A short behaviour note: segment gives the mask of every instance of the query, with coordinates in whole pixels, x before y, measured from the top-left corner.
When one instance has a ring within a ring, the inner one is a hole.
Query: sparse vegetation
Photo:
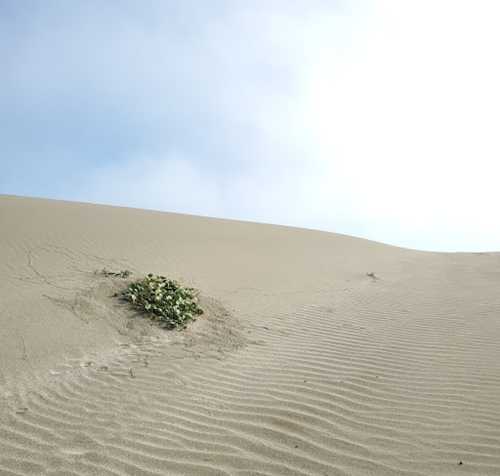
[[[132,273],[128,270],[124,270],[117,272],[110,271],[105,268],[104,267],[101,271],[97,271],[94,273],[99,274],[100,274],[106,277],[111,277],[128,278]]]
[[[155,276],[149,273],[146,278],[131,283],[122,293],[122,297],[127,301],[131,303],[133,307],[146,314],[168,329],[182,329],[186,327],[187,323],[203,313],[203,310],[199,307],[197,292],[192,288],[183,287],[177,282],[162,276]]]

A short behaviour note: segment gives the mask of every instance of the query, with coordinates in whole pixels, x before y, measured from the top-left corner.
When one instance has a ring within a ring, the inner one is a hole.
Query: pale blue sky
[[[496,1],[408,0],[319,1],[311,0],[54,1],[0,0],[0,193],[84,201],[290,225],[344,233],[411,248],[450,251],[500,250],[500,99],[499,86],[500,3]]]

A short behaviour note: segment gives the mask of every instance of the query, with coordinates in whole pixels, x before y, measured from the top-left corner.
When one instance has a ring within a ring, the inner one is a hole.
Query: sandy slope
[[[337,234],[120,208],[5,196],[0,196],[0,475],[272,475],[395,475],[500,474],[500,253],[448,254],[415,252]],[[202,290],[207,315],[182,333],[163,332],[134,316],[111,296],[124,282],[93,274],[103,267],[114,270],[131,269],[137,277],[148,272],[167,274]]]

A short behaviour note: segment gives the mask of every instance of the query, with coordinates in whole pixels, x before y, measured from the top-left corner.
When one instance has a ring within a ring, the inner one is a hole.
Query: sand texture
[[[0,196],[0,475],[239,475],[500,475],[500,253],[433,253],[402,249],[352,237],[330,233],[123,208],[7,196]],[[205,315],[183,332],[170,332],[157,328],[112,296],[127,280],[95,273],[104,268],[114,271],[129,269],[138,278],[149,272],[166,275],[201,290]]]

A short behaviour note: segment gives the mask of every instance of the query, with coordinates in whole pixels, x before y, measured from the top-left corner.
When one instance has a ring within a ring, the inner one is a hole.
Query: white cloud
[[[494,2],[426,1],[422,2],[382,1],[373,3],[372,14],[355,33],[352,45],[343,50],[333,47],[317,48],[312,68],[304,74],[304,124],[310,124],[311,144],[319,158],[330,165],[330,174],[344,184],[345,195],[358,219],[365,224],[368,237],[403,245],[436,249],[475,249],[500,247],[500,221],[495,219],[496,204],[500,202],[500,189],[495,183],[500,171],[500,141],[498,137],[500,122],[500,65],[495,59],[500,36],[497,26],[500,16],[500,3]]]

